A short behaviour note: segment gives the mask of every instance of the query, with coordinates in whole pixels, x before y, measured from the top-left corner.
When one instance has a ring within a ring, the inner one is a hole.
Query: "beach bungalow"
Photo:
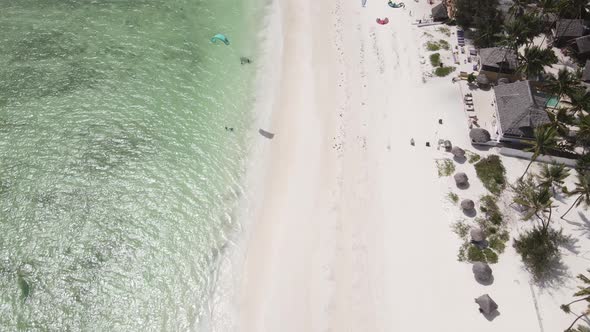
[[[590,56],[590,35],[585,36],[581,37],[575,39],[575,48],[577,55],[578,59],[583,60],[587,60]]]
[[[436,22],[443,22],[449,19],[447,8],[444,2],[435,6],[431,9],[431,13],[432,19]]]
[[[584,36],[588,34],[587,23],[584,19],[561,19],[556,22],[556,26],[552,29],[552,42],[553,46],[558,47],[563,47],[569,44],[577,38]]]
[[[532,86],[530,81],[519,81],[512,83],[499,85],[494,88],[495,98],[494,103],[495,107],[497,140],[503,142],[510,142],[521,143],[528,140],[534,139],[534,129],[540,126],[551,123],[545,108],[548,97]]]
[[[517,73],[517,69],[518,63],[516,54],[511,49],[499,47],[494,47],[490,48],[485,48],[479,49],[479,57],[478,61],[480,74],[484,74],[490,81],[495,82],[500,78],[507,78],[512,81],[519,79],[519,75]]]

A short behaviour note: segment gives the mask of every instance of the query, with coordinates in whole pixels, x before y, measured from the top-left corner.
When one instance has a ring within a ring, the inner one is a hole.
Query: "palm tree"
[[[543,22],[538,16],[530,14],[524,14],[524,15],[505,24],[505,29],[506,35],[504,43],[516,52],[518,54],[518,48],[523,45],[530,46],[534,38],[543,32],[544,26]]]
[[[575,115],[579,112],[584,112],[590,114],[590,92],[587,92],[585,89],[579,88],[574,90],[570,97],[572,106],[569,110]]]
[[[587,153],[579,157],[577,163],[576,168],[580,170],[590,169],[590,153]]]
[[[528,0],[513,0],[513,4],[510,7],[508,11],[512,16],[518,18],[522,17],[525,13],[528,4]]]
[[[588,12],[590,5],[587,0],[561,0],[559,7],[561,16],[567,18],[575,19],[578,18],[582,18],[586,12]]]
[[[554,164],[550,165],[546,164],[543,164],[539,175],[539,184],[546,187],[550,188],[555,196],[555,186],[563,185],[564,181],[569,175],[569,170],[565,168],[565,164]]]
[[[589,331],[589,329],[582,329],[582,326],[578,326],[578,328],[572,331],[572,329],[576,322],[581,318],[588,315],[590,312],[590,294],[590,279],[582,274],[580,274],[576,277],[584,283],[584,286],[578,286],[579,290],[574,294],[574,297],[580,297],[577,299],[572,301],[567,304],[560,305],[560,308],[567,314],[571,313],[571,309],[570,306],[575,303],[584,301],[586,303],[586,307],[582,314],[576,316],[575,320],[571,324],[565,331],[568,332],[573,332],[577,331],[581,332],[585,331]],[[590,272],[590,270],[586,271]]]
[[[578,170],[578,181],[575,183],[576,187],[573,191],[568,192],[568,196],[572,196],[579,195],[570,207],[561,217],[563,219],[570,211],[574,207],[576,207],[583,203],[586,207],[590,206],[590,171],[586,170]]]
[[[575,119],[573,115],[569,114],[567,108],[559,108],[555,113],[555,110],[546,112],[551,122],[551,126],[556,129],[558,135],[561,137],[567,138],[569,134],[569,130],[568,125],[571,125],[575,123]]]
[[[548,48],[542,48],[536,45],[535,45],[525,47],[525,48],[522,54],[517,53],[519,61],[519,66],[517,70],[528,78],[537,77],[544,72],[544,67],[557,63],[558,59],[552,49]]]
[[[589,145],[590,143],[590,115],[584,115],[580,117],[579,118],[576,122],[578,129],[576,136],[577,143],[585,147]]]
[[[555,13],[558,11],[558,6],[560,2],[559,0],[538,0],[538,7],[542,9],[541,10],[544,15],[548,14]]]
[[[531,156],[531,160],[528,165],[520,179],[521,181],[528,171],[531,165],[541,154],[545,154],[552,149],[556,148],[557,144],[557,140],[556,129],[552,127],[548,126],[543,126],[535,128],[534,133],[535,138],[534,141],[531,141],[532,147],[526,149],[526,151],[533,152],[533,155]]]
[[[580,82],[576,75],[564,67],[558,71],[557,77],[553,77],[547,81],[546,86],[549,91],[557,96],[559,102],[563,96],[572,96],[576,91]]]
[[[552,195],[547,186],[540,186],[535,183],[533,176],[529,175],[527,179],[523,181],[519,181],[511,187],[515,194],[513,202],[521,207],[524,213],[522,217],[523,220],[529,220],[534,217],[537,218],[541,226],[541,230],[544,235],[548,229],[551,220],[552,206]]]

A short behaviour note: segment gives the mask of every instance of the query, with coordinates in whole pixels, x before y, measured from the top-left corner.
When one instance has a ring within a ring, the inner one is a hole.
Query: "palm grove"
[[[547,109],[550,124],[535,129],[534,138],[527,150],[532,152],[531,161],[518,181],[510,186],[514,195],[513,202],[522,212],[522,219],[534,223],[532,228],[514,240],[514,247],[521,256],[524,263],[537,281],[547,278],[560,260],[559,248],[571,239],[552,226],[556,218],[554,214],[554,200],[557,195],[575,197],[573,203],[561,217],[565,219],[572,209],[590,207],[590,138],[590,94],[581,81],[581,70],[575,71],[563,67],[555,74],[548,73],[546,69],[558,63],[558,58],[552,48],[546,45],[551,37],[551,30],[559,19],[590,19],[589,11],[590,5],[588,0],[514,0],[509,8],[501,10],[498,0],[456,0],[455,20],[458,25],[472,33],[474,44],[478,47],[501,47],[516,54],[518,62],[517,73],[524,79],[536,81],[542,90],[558,99],[556,105]],[[571,174],[562,164],[543,165],[538,174],[531,174],[530,166],[540,156],[547,154],[567,154],[577,159],[575,188],[564,187],[564,180]],[[586,309],[580,314],[576,314],[576,321],[565,331],[588,331],[582,326],[574,327],[580,318],[586,316],[590,312]],[[574,296],[590,294],[587,287]],[[570,314],[570,304],[561,307]],[[579,276],[586,283],[590,282],[585,276]],[[565,46],[564,53],[573,53]],[[590,302],[590,297],[585,297],[586,302]]]

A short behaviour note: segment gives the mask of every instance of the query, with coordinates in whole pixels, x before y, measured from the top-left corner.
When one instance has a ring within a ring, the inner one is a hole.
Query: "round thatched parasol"
[[[491,281],[492,279],[492,270],[488,264],[487,263],[479,262],[475,262],[472,267],[472,271],[476,280],[479,282],[483,283],[487,283]]]
[[[498,306],[488,294],[485,294],[475,299],[475,301],[479,306],[480,308],[479,311],[485,314],[489,314],[497,310]]]
[[[469,135],[472,141],[472,142],[479,143],[483,143],[487,142],[491,140],[491,136],[489,132],[486,130],[482,128],[472,128]]]
[[[461,172],[454,175],[454,179],[458,187],[463,187],[467,185],[468,185],[468,178],[466,174],[462,172]]]
[[[465,156],[465,150],[457,146],[455,146],[451,149],[451,153],[455,156],[453,157],[460,158],[464,158]]]
[[[470,199],[465,199],[461,201],[460,205],[463,210],[473,210],[475,206],[474,201]]]
[[[479,228],[473,228],[470,230],[470,234],[472,241],[477,242],[481,242],[485,240],[485,235],[483,231]]]

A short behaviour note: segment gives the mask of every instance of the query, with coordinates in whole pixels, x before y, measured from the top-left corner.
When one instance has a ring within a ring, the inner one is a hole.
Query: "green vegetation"
[[[590,328],[580,325],[576,329],[572,329],[578,320],[583,317],[586,317],[590,311],[590,279],[582,274],[580,274],[576,277],[583,282],[583,286],[578,286],[578,290],[573,296],[578,298],[566,304],[561,305],[560,307],[564,312],[568,314],[572,313],[571,309],[571,305],[583,301],[585,306],[580,315],[576,314],[576,317],[570,325],[565,331],[568,332],[586,332],[590,331]],[[590,272],[590,270],[586,271]]]
[[[459,202],[459,198],[458,195],[452,192],[450,192],[447,194],[447,198],[448,198],[450,202],[455,203],[455,204]]]
[[[467,251],[467,261],[474,262],[478,261],[487,263],[494,264],[498,262],[498,255],[494,251],[489,248],[481,249],[474,245],[469,245]]]
[[[514,240],[514,248],[521,256],[523,263],[531,273],[535,281],[541,281],[550,278],[554,267],[559,264],[561,258],[559,250],[560,246],[566,244],[570,239],[564,236],[561,230],[559,231],[549,228],[544,231],[542,228],[536,227],[531,230],[524,233]]]
[[[566,169],[564,164],[554,164],[550,165],[546,164],[543,164],[539,176],[539,185],[547,187],[552,189],[553,195],[555,195],[555,187],[559,187],[563,186],[565,180],[569,175],[569,170]]]
[[[438,41],[438,43],[440,47],[441,48],[445,50],[450,50],[450,44],[445,40],[442,39]]]
[[[458,256],[458,261],[466,261],[470,262],[479,261],[485,262],[493,264],[498,262],[498,256],[504,252],[507,243],[510,237],[499,208],[495,202],[496,198],[490,195],[486,195],[481,198],[480,203],[480,209],[483,214],[483,217],[476,218],[475,222],[480,229],[487,235],[488,247],[483,249],[475,245],[470,242],[469,231],[471,227],[462,220],[453,224],[452,229],[463,241],[459,249]]]
[[[429,56],[430,61],[431,65],[434,67],[439,67],[441,62],[440,61],[440,54],[438,53],[434,53]]]
[[[584,204],[585,209],[590,206],[590,170],[583,170],[579,169],[577,176],[578,180],[575,184],[575,189],[571,191],[567,191],[567,194],[569,197],[578,195],[576,199],[570,207],[561,217],[563,219],[569,212],[574,206],[576,207]]]
[[[455,170],[455,166],[452,160],[445,158],[446,159],[442,159],[436,160],[436,163],[438,171],[438,176],[441,177],[445,176],[449,176],[453,174]]]
[[[436,51],[440,50],[441,46],[436,42],[429,41],[426,43],[426,47],[428,51]]]
[[[451,32],[449,28],[444,26],[437,28],[436,30],[440,32],[449,37],[451,36]]]
[[[439,77],[444,77],[448,75],[455,70],[455,67],[439,67],[434,70],[435,75]]]
[[[465,29],[474,28],[474,42],[477,47],[487,47],[494,46],[501,38],[501,33],[503,29],[502,24],[503,21],[501,12],[497,9],[499,4],[498,0],[481,0],[477,1],[467,0],[456,0],[456,12],[455,19],[458,25]]]
[[[467,159],[468,159],[468,162],[472,164],[477,162],[481,159],[480,155],[471,151],[467,150],[465,150]]]
[[[532,142],[532,147],[526,149],[526,151],[533,152],[531,159],[525,171],[521,177],[521,180],[525,176],[529,169],[532,163],[542,154],[546,154],[557,146],[557,132],[556,128],[552,127],[543,126],[535,128],[534,133],[535,138]]]
[[[561,258],[559,247],[564,245],[570,241],[569,237],[564,236],[561,231],[551,228],[551,222],[553,206],[552,195],[549,186],[540,184],[535,181],[536,177],[530,174],[526,179],[521,179],[515,184],[511,186],[514,196],[513,201],[522,213],[522,219],[526,221],[531,221],[535,223],[534,227],[530,230],[523,233],[518,238],[514,240],[514,247],[521,256],[523,263],[531,273],[535,281],[542,281],[552,277],[555,267],[559,265]]]
[[[490,195],[486,195],[480,198],[480,209],[484,214],[486,218],[484,222],[489,222],[493,226],[503,226],[503,219],[502,214],[496,202],[496,197]],[[484,231],[492,226],[485,224],[480,224],[480,225]],[[491,234],[492,232],[488,232]]]
[[[487,157],[482,159],[478,162],[475,165],[476,172],[478,177],[483,183],[484,187],[494,194],[499,195],[504,189],[506,185],[505,170],[500,158],[496,155],[491,155]]]

